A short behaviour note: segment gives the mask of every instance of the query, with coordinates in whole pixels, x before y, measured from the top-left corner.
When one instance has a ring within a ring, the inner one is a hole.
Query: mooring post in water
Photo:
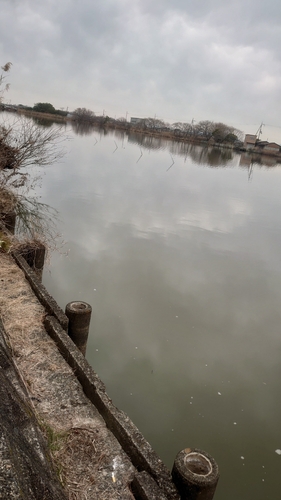
[[[186,448],[178,453],[175,459],[172,471],[172,478],[181,496],[181,500],[212,500],[214,496],[219,477],[219,471],[218,466],[214,459],[206,452],[195,448]]]
[[[37,244],[37,246],[34,250],[34,252],[33,267],[39,279],[42,281],[43,269],[44,269],[45,257],[46,249],[44,245],[44,244],[39,243],[41,244]]]
[[[34,245],[32,244],[23,245],[19,250],[19,252],[23,257],[31,268],[33,269],[37,276],[40,281],[42,281],[42,277],[43,273],[45,258],[46,249],[44,244],[38,241],[36,241]]]
[[[67,304],[65,309],[65,313],[69,320],[68,330],[68,334],[78,348],[82,353],[85,357],[91,316],[92,308],[89,304],[79,301],[74,301]]]

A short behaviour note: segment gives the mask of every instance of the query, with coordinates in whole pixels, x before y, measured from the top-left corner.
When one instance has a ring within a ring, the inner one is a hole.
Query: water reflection
[[[174,161],[174,156],[183,156],[186,162],[189,157],[195,164],[203,164],[212,167],[229,167],[236,163],[237,156],[241,157],[239,164],[242,168],[247,168],[251,174],[254,165],[263,165],[269,167],[278,166],[280,163],[274,156],[254,154],[247,152],[239,153],[231,148],[203,145],[203,146],[189,142],[184,142],[163,137],[156,137],[152,135],[118,129],[108,129],[102,122],[99,126],[85,122],[70,121],[70,125],[73,131],[76,135],[87,136],[92,136],[96,139],[97,133],[100,139],[106,135],[113,136],[122,141],[123,150],[125,142],[138,145],[140,149],[140,155],[137,160],[138,162],[143,155],[143,150],[153,151],[162,150],[169,151]]]
[[[221,166],[225,167],[234,157],[234,152],[230,149],[196,145],[192,143],[177,141],[172,141],[172,140],[159,137],[155,137],[138,133],[129,133],[128,137],[128,141],[138,145],[145,149],[152,150],[168,150],[173,155],[184,156],[184,158],[190,157],[195,163],[202,164],[207,164],[210,166]]]
[[[32,119],[35,124],[40,126],[41,127],[47,128],[51,128],[53,125],[57,123],[55,120],[47,119],[40,117],[40,118],[33,116]]]
[[[71,121],[71,126],[73,131],[76,135],[85,136],[91,135],[96,129],[93,125],[86,121]]]
[[[245,153],[242,153],[241,156],[240,162],[240,166],[244,166],[249,167],[255,165],[262,165],[268,167],[280,166],[280,161],[277,160],[274,156],[266,155],[261,155]]]
[[[279,389],[280,370],[281,273],[280,168],[268,169],[254,165],[254,175],[248,183],[248,165],[240,169],[240,155],[233,152],[223,160],[219,152],[177,143],[163,149],[148,148],[116,134],[100,135],[96,131],[87,137],[76,136],[72,143],[68,162],[47,171],[42,188],[43,200],[58,209],[63,222],[60,226],[69,249],[68,258],[55,254],[43,280],[63,308],[68,301],[79,299],[89,302],[93,310],[88,359],[104,381],[115,403],[129,414],[170,467],[178,450],[186,446],[194,446],[208,450],[220,464],[221,477],[216,495],[216,500],[260,498],[275,498],[280,486],[280,456],[274,452],[281,447]],[[176,162],[167,173],[172,155]],[[139,163],[140,145],[143,155]],[[184,154],[176,153],[185,147]],[[205,168],[217,166],[232,168]]]

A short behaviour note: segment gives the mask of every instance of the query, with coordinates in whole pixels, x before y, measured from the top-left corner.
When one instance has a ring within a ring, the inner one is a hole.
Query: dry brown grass
[[[16,195],[12,192],[0,186],[0,215],[2,213],[1,212],[6,213],[12,212],[16,204]]]
[[[84,394],[80,385],[68,364],[61,357],[55,345],[45,332],[43,325],[45,311],[32,292],[21,271],[17,266],[10,255],[0,253],[0,313],[7,335],[7,341],[11,348],[14,360],[27,391],[36,416],[44,432],[59,476],[70,500],[130,500],[134,498],[129,487],[134,470],[125,453],[107,428],[102,418]]]

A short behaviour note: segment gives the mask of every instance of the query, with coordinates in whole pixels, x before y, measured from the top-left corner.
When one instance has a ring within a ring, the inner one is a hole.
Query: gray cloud
[[[169,1],[126,0],[95,2],[87,0],[78,3],[71,0],[19,1],[2,1],[0,26],[1,32],[0,53],[2,64],[10,59],[14,64],[10,75],[11,89],[7,98],[13,101],[32,105],[38,101],[51,101],[55,106],[73,109],[78,106],[86,106],[100,114],[104,111],[111,116],[138,115],[142,116],[155,115],[169,121],[185,121],[205,119],[220,120],[244,128],[258,126],[262,120],[269,125],[279,126],[281,79],[281,68],[279,50],[281,38],[279,1],[271,0],[266,3],[252,0],[227,2],[220,0],[195,2],[179,0],[174,1],[172,7]]]

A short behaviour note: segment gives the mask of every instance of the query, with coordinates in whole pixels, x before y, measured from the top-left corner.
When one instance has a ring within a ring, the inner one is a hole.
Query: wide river
[[[68,125],[67,132],[71,139],[66,145],[68,152],[63,162],[45,169],[40,192],[43,201],[59,210],[57,229],[65,243],[61,250],[53,252],[44,272],[44,284],[63,309],[70,300],[82,300],[91,304],[93,309],[87,359],[104,382],[115,405],[128,414],[170,469],[177,452],[186,447],[197,447],[210,453],[218,463],[221,475],[215,500],[275,500],[281,496],[281,167],[269,161],[267,165],[251,164],[239,154],[137,137],[95,131],[77,134]]]

